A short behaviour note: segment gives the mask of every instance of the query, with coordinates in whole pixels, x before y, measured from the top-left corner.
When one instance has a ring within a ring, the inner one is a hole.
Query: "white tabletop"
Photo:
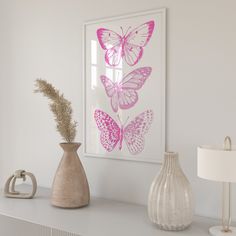
[[[175,235],[202,236],[208,235],[208,230],[209,226],[215,225],[217,222],[211,219],[200,217],[195,217],[192,226],[185,231],[177,232],[168,232],[160,230],[148,220],[146,207],[138,205],[125,203],[99,198],[92,198],[89,206],[78,209],[63,209],[52,207],[50,204],[50,189],[39,187],[34,199],[17,199],[5,198],[1,193],[0,200],[0,214],[25,221],[49,227],[84,236],[122,236],[126,235],[133,236],[155,236],[159,235],[164,236],[171,236]],[[30,187],[27,185],[21,185],[19,189],[26,191]]]

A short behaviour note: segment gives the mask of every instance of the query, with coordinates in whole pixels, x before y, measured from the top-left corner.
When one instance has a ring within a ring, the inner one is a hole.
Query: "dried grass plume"
[[[46,80],[38,79],[37,78],[35,86],[36,88],[35,92],[37,93],[41,93],[50,100],[51,100],[50,107],[50,108],[54,115],[57,126],[56,126],[58,131],[66,142],[70,143],[74,141],[76,134],[76,128],[77,124],[76,121],[72,121],[72,112],[71,103],[67,100],[64,97],[64,96],[49,83]]]

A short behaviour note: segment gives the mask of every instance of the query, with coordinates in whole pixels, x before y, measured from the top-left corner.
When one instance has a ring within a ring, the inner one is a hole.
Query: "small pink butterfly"
[[[130,121],[128,125],[124,127],[124,125],[119,126],[108,114],[101,110],[97,109],[94,113],[94,117],[98,128],[101,132],[100,137],[100,141],[103,147],[110,153],[116,146],[119,141],[119,150],[123,149],[122,148],[123,138],[125,141],[127,146],[130,153],[134,155],[139,153],[143,151],[144,147],[145,139],[144,141],[144,136],[148,131],[153,120],[153,110],[147,110],[136,116],[134,120]]]
[[[107,96],[111,98],[111,105],[114,112],[118,112],[118,107],[121,109],[128,109],[134,106],[138,100],[138,95],[136,91],[142,88],[143,85],[148,77],[150,76],[152,69],[151,67],[143,67],[136,69],[127,75],[119,82],[112,82],[108,77],[104,75],[100,76],[101,81],[104,85]]]
[[[155,24],[153,20],[148,22],[147,22],[134,29],[128,33],[128,31],[124,34],[121,26],[122,32],[122,36],[111,30],[103,28],[99,28],[97,31],[97,36],[102,49],[106,50],[105,57],[105,62],[111,66],[117,66],[120,62],[121,58],[124,58],[128,65],[132,66],[138,63],[141,58],[143,54],[143,47],[145,47],[149,41],[152,35],[154,28]],[[132,28],[130,26],[128,30]]]

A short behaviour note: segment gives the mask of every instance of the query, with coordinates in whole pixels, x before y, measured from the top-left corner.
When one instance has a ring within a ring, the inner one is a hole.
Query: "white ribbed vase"
[[[192,222],[193,214],[193,196],[190,184],[183,172],[179,164],[178,153],[166,152],[164,156],[164,162],[160,171],[159,175],[156,176],[152,183],[149,194],[148,205],[148,212],[150,220],[157,225],[160,229],[167,230],[171,230],[176,231],[183,230],[189,226]]]

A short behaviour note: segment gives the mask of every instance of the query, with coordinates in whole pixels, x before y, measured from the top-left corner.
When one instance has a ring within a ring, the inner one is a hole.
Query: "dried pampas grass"
[[[76,134],[76,129],[77,123],[74,121],[72,121],[72,112],[71,103],[67,100],[64,97],[64,96],[49,83],[45,80],[39,79],[37,79],[35,84],[36,88],[35,92],[38,93],[43,93],[44,96],[48,98],[52,101],[49,105],[50,105],[50,108],[54,115],[57,126],[56,126],[58,131],[66,142],[70,143],[74,141]]]

